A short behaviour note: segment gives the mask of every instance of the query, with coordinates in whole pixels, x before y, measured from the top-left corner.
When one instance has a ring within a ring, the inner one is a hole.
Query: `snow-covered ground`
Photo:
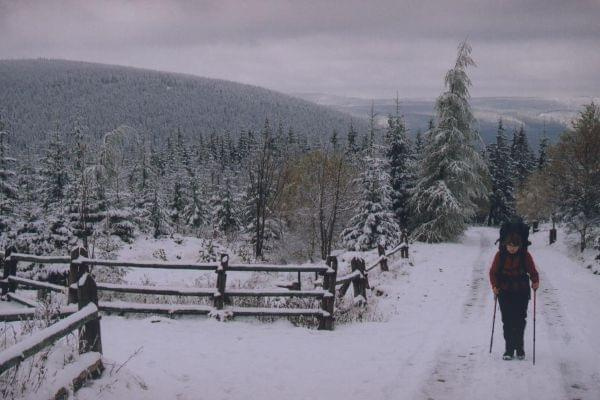
[[[495,251],[496,229],[470,228],[460,243],[434,245],[416,244],[411,247],[413,266],[395,259],[386,273],[375,271],[368,276],[373,287],[384,295],[370,298],[374,312],[383,315],[382,322],[361,322],[337,325],[334,331],[320,331],[294,326],[288,322],[262,323],[253,319],[240,319],[225,323],[203,318],[102,317],[102,333],[106,371],[103,377],[77,393],[77,399],[322,399],[594,399],[600,399],[600,278],[567,257],[562,246],[548,247],[546,231],[532,236],[531,250],[541,275],[541,287],[537,294],[536,366],[532,365],[533,301],[530,306],[526,338],[526,361],[502,361],[501,356],[504,346],[499,311],[497,316],[493,353],[488,354],[494,301],[486,275]]]

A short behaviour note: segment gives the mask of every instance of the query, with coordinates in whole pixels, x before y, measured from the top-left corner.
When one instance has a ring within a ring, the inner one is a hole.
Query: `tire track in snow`
[[[491,259],[490,254],[492,246],[492,240],[486,236],[482,231],[481,233],[479,245],[480,246],[478,255],[473,265],[474,266],[472,276],[471,283],[466,286],[470,286],[469,296],[463,307],[463,322],[470,320],[476,310],[476,315],[480,315],[485,310],[486,306],[485,298],[489,295],[489,286],[487,280],[488,263]]]
[[[435,363],[419,392],[419,397],[428,400],[463,398],[472,382],[470,378],[477,363],[478,355],[482,345],[479,343],[467,345],[461,342],[461,338],[454,337],[447,340],[440,348],[435,358]],[[466,285],[468,289],[461,308],[460,325],[480,323],[480,317],[490,304],[486,300],[489,296],[489,288],[486,281],[488,263],[490,261],[493,250],[493,241],[484,230],[478,230],[479,238],[478,242],[464,241],[465,245],[478,245],[478,253],[472,264],[471,281]]]

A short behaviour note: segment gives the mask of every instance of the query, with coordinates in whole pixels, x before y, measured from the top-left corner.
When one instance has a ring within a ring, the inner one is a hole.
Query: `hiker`
[[[535,291],[539,286],[539,276],[531,254],[527,251],[528,239],[528,226],[521,223],[503,225],[501,230],[500,247],[494,258],[489,274],[492,289],[498,300],[502,316],[504,336],[506,345],[503,359],[510,360],[514,358],[515,351],[518,359],[522,360],[525,356],[523,339],[526,322],[528,303],[531,296],[529,285],[529,279],[532,283],[531,288]]]

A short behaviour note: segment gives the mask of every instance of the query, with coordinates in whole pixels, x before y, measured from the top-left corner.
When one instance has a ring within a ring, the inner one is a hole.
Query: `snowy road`
[[[223,323],[202,319],[162,319],[157,324],[148,319],[104,317],[102,323],[105,358],[126,364],[119,374],[109,375],[78,393],[80,399],[114,398],[165,399],[402,399],[600,399],[600,279],[545,244],[546,233],[534,237],[531,251],[541,273],[541,287],[538,298],[536,366],[531,363],[532,301],[525,338],[527,357],[525,361],[501,361],[503,344],[501,323],[498,312],[493,354],[488,354],[494,300],[486,276],[494,252],[497,229],[471,228],[459,244],[413,245],[414,266],[392,264],[392,271],[384,275],[372,274],[370,280],[388,294],[378,302],[380,310],[391,315],[387,322],[338,325],[332,333],[293,327],[285,321],[265,325],[252,320]],[[145,384],[126,374],[127,369],[137,374]],[[141,352],[128,360],[138,347]]]

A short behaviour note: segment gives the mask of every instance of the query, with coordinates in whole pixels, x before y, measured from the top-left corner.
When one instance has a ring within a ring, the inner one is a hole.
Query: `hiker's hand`
[[[535,282],[531,284],[533,285],[531,286],[534,291],[538,289],[539,287],[539,282]]]
[[[493,293],[497,296],[498,295],[500,291],[499,288],[495,287],[492,287],[492,289]]]

